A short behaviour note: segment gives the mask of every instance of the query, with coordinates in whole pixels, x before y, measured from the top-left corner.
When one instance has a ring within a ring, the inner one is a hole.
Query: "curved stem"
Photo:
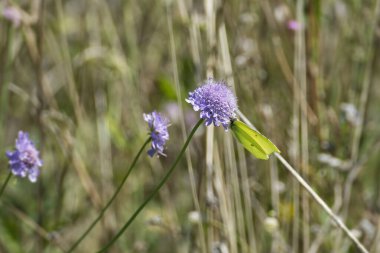
[[[0,197],[1,197],[10,179],[12,175],[12,174],[11,170],[8,174],[8,175],[1,188],[0,193]]]
[[[196,131],[199,127],[203,121],[203,119],[200,119],[196,125],[194,127],[188,137],[185,143],[175,161],[169,170],[161,180],[160,182],[153,191],[143,203],[133,214],[126,223],[120,230],[112,239],[109,243],[100,250],[99,249],[98,253],[107,251],[112,245],[123,233],[130,225],[138,215],[150,201],[158,192],[168,179],[176,167],[176,166],[182,157],[184,153],[187,148],[189,143]]]
[[[129,175],[135,166],[136,163],[142,152],[145,148],[147,144],[151,141],[151,138],[149,137],[140,149],[133,161],[127,172],[122,180],[121,184],[120,184],[111,198],[105,206],[100,212],[98,216],[91,224],[78,240],[75,242],[67,252],[68,253],[72,252],[81,242],[93,228],[102,217],[103,216],[105,212],[114,200],[120,191],[127,179]]]

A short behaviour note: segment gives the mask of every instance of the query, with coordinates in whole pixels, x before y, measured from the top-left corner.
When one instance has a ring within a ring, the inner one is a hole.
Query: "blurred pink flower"
[[[297,31],[301,29],[302,29],[302,25],[297,21],[295,20],[291,20],[289,21],[288,21],[287,25],[288,29],[295,31]]]
[[[20,25],[22,16],[21,17],[21,13],[19,9],[15,7],[9,6],[4,8],[2,14],[4,18],[13,23],[14,26],[17,27]]]

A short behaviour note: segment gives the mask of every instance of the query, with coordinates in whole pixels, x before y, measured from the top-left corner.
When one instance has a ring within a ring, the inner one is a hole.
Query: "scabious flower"
[[[208,126],[212,123],[216,126],[222,125],[226,131],[227,131],[232,119],[233,120],[236,119],[237,101],[236,97],[230,88],[223,82],[217,82],[210,78],[201,86],[194,91],[189,93],[189,96],[186,100],[186,102],[190,103],[195,111],[200,111],[200,118],[205,119],[205,125]]]
[[[169,138],[169,136],[167,128],[169,123],[168,119],[163,116],[159,113],[155,111],[151,113],[147,114],[143,114],[144,118],[144,120],[148,123],[150,131],[151,141],[151,148],[148,152],[148,155],[152,157],[157,152],[158,155],[167,156],[163,153],[164,149],[164,146],[166,142]]]
[[[39,157],[39,151],[35,147],[33,143],[29,138],[28,134],[23,132],[24,131],[19,131],[18,136],[16,140],[16,148],[14,152],[8,151],[6,153],[7,158],[8,156],[9,161],[9,165],[11,170],[13,174],[17,176],[24,177],[28,176],[29,180],[32,182],[36,182],[39,174],[39,169],[42,165],[42,161]]]

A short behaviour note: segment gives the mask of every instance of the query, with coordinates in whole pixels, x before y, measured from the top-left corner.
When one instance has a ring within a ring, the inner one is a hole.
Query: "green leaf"
[[[158,82],[158,87],[161,93],[167,98],[173,100],[175,100],[177,96],[176,97],[175,85],[171,82],[169,78],[166,78],[164,75],[157,80]]]
[[[233,133],[236,138],[247,150],[253,154],[256,158],[266,160],[268,159],[270,154],[276,152],[280,153],[279,149],[267,138],[265,136],[249,127],[244,123],[238,120],[236,120],[231,123],[231,129]]]

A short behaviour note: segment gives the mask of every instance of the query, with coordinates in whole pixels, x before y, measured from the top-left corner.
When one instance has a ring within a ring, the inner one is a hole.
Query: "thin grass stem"
[[[301,185],[312,197],[317,203],[330,217],[337,225],[352,241],[362,253],[370,253],[353,234],[348,228],[342,221],[332,210],[325,202],[311,187],[298,173],[285,159],[284,157],[277,153],[275,153],[276,158],[281,162],[284,166]],[[238,111],[239,116],[250,126],[256,129],[242,113]]]
[[[126,223],[119,231],[111,240],[111,241],[100,250],[99,249],[98,253],[105,252],[110,248],[131,224],[139,214],[144,208],[158,192],[161,188],[166,182],[173,172],[177,165],[180,160],[184,154],[192,138],[196,131],[203,122],[205,120],[201,119],[200,119],[196,125],[194,127],[190,133],[185,143],[175,161],[169,170],[161,180],[160,182],[153,191],[147,198],[139,207],[133,214]]]
[[[109,207],[119,193],[136,164],[136,163],[144,149],[151,140],[150,136],[142,146],[135,157],[132,163],[127,172],[122,180],[122,181],[111,198],[105,206],[100,212],[96,219],[95,219],[87,229],[82,235],[71,247],[67,252],[68,253],[73,252],[73,251],[82,241],[89,233],[97,223],[103,216],[105,212]]]
[[[364,253],[368,253],[368,251],[359,241],[341,220],[331,209],[324,201],[309,185],[298,173],[280,154],[276,153],[274,154],[285,167],[294,177],[303,187],[305,189],[309,192],[312,197],[326,212],[331,218],[338,226],[349,237],[360,250],[360,251]]]

